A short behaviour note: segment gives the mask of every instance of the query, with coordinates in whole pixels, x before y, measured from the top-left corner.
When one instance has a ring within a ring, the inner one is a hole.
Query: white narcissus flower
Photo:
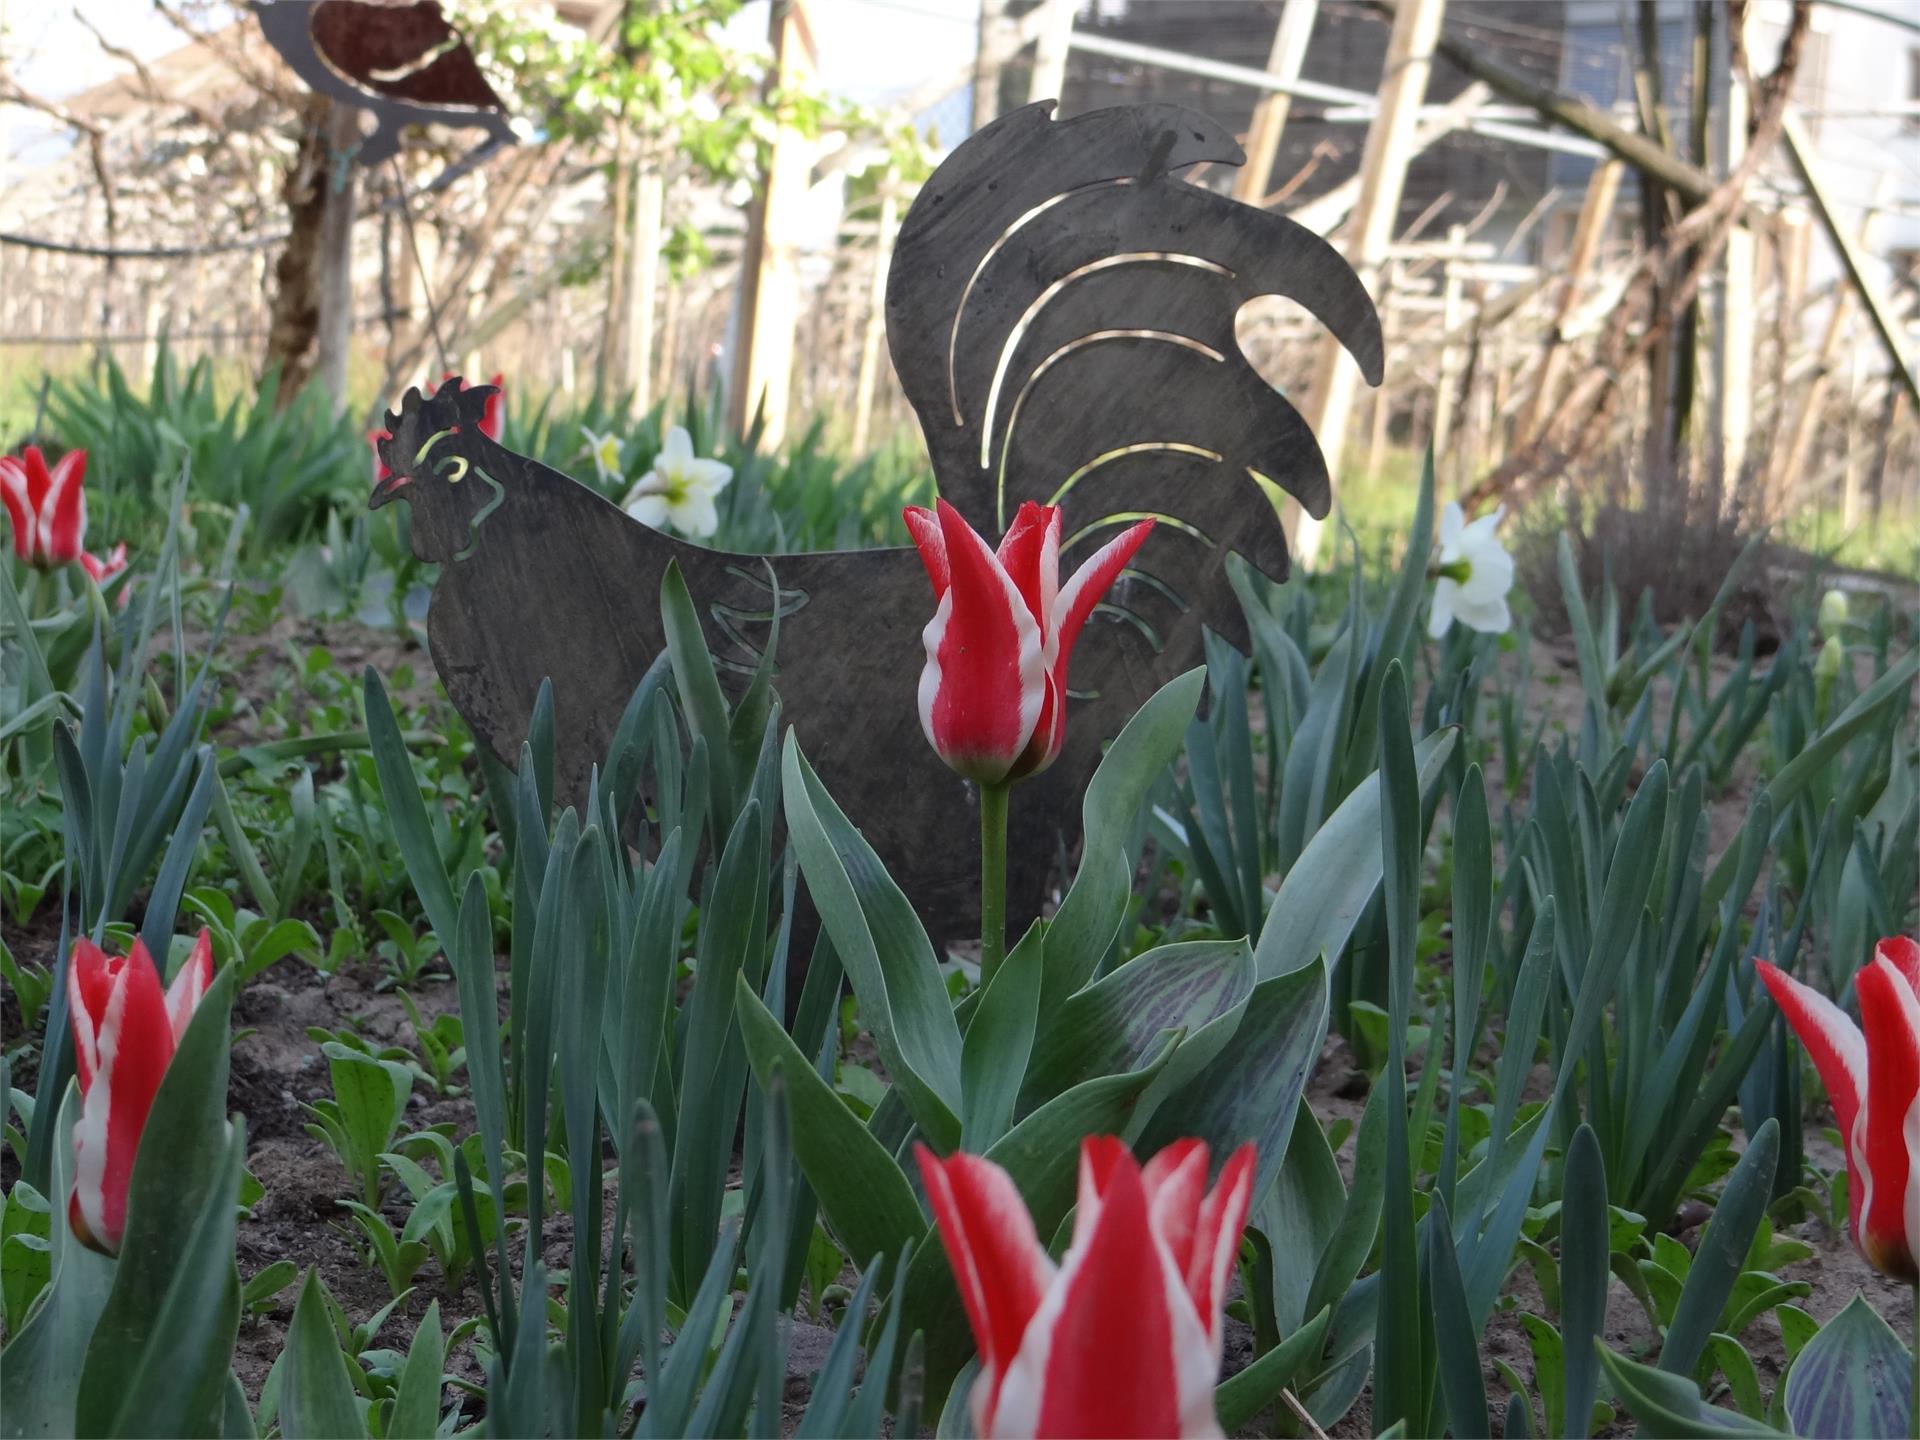
[[[668,525],[679,532],[697,538],[711,537],[719,528],[715,498],[732,479],[732,468],[721,461],[695,456],[690,435],[682,426],[671,427],[651,470],[631,490],[622,505],[628,514],[655,529]]]
[[[1505,633],[1512,625],[1507,597],[1514,579],[1513,560],[1494,534],[1505,513],[1502,506],[1468,524],[1458,503],[1448,502],[1441,517],[1439,559],[1434,571],[1437,577],[1429,621],[1429,636],[1438,639],[1456,621],[1483,633]]]
[[[622,473],[621,462],[622,447],[620,437],[610,431],[601,435],[584,425],[580,427],[588,445],[588,452],[599,476],[603,481],[620,477]]]

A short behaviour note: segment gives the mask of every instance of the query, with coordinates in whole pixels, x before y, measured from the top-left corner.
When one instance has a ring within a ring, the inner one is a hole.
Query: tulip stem
[[[1008,797],[1011,785],[1002,783],[980,785],[981,847],[981,915],[980,984],[983,989],[990,983],[1001,965],[1005,952],[1005,910]]]

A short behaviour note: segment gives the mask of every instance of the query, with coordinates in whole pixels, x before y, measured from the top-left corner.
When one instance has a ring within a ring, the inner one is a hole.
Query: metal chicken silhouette
[[[1251,367],[1235,342],[1235,314],[1253,296],[1284,295],[1316,315],[1377,385],[1383,364],[1380,327],[1369,296],[1339,254],[1307,229],[1177,178],[1196,162],[1243,163],[1236,141],[1206,116],[1169,105],[1120,106],[1057,122],[1044,102],[1008,114],[962,144],[929,179],[901,226],[889,278],[886,325],[896,370],[925,432],[939,489],[982,534],[997,535],[1023,499],[1063,504],[1068,522],[1063,572],[1129,521],[1150,514],[1162,520],[1075,650],[1066,748],[1051,769],[1022,785],[1012,812],[1009,914],[1016,927],[1039,908],[1050,863],[1078,823],[1078,798],[1106,743],[1157,686],[1201,660],[1204,626],[1238,641],[1245,626],[1223,566],[1234,551],[1278,581],[1289,570],[1285,535],[1265,485],[1278,485],[1319,517],[1330,507],[1329,475],[1308,425]],[[665,644],[656,601],[667,563],[677,559],[702,613],[716,661],[744,676],[754,665],[779,592],[778,693],[806,754],[937,934],[963,934],[977,909],[977,855],[969,789],[934,756],[921,733],[915,698],[932,596],[912,548],[759,557],[708,550],[643,526],[583,484],[497,446],[477,426],[489,388],[445,383],[431,398],[410,390],[380,450],[391,471],[370,502],[410,501],[415,554],[442,566],[427,624],[432,657],[457,709],[500,758],[514,764],[543,678],[552,677],[561,792],[579,795],[638,681]]]

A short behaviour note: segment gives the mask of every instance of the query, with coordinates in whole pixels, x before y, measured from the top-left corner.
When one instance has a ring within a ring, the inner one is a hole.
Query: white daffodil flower
[[[656,529],[669,525],[681,533],[697,538],[711,537],[719,528],[715,499],[732,479],[732,468],[721,461],[695,456],[689,432],[677,425],[669,430],[652,469],[635,485],[622,504],[628,515]]]
[[[1502,506],[1468,524],[1458,503],[1448,502],[1441,517],[1439,558],[1431,573],[1437,576],[1429,621],[1429,635],[1439,639],[1456,620],[1470,628],[1485,633],[1503,633],[1511,628],[1511,615],[1507,597],[1515,578],[1512,558],[1493,534],[1505,514]]]
[[[587,443],[589,455],[602,482],[622,476],[621,461],[621,439],[612,432],[600,435],[584,424],[581,428]]]

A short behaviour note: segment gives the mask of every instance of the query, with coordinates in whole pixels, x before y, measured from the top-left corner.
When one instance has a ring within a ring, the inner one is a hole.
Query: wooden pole
[[[1590,180],[1577,222],[1566,265],[1564,287],[1557,302],[1529,401],[1517,427],[1514,442],[1516,449],[1532,440],[1547,420],[1565,358],[1564,327],[1574,311],[1582,285],[1599,252],[1624,170],[1622,162],[1609,160],[1597,166]]]
[[[1855,301],[1855,292],[1843,286],[1836,293],[1815,361],[1815,369],[1789,435],[1782,462],[1769,487],[1778,498],[1783,512],[1804,490],[1801,480],[1812,450],[1813,439],[1833,380],[1833,374]],[[1883,173],[1877,182],[1867,215],[1859,232],[1859,246],[1864,249],[1871,246],[1876,230],[1880,203],[1891,187],[1891,175]]]
[[[1378,293],[1382,265],[1391,243],[1421,107],[1444,11],[1444,0],[1398,0],[1375,114],[1363,151],[1359,190],[1349,222],[1347,257],[1370,292]],[[1308,403],[1308,419],[1320,443],[1329,472],[1338,479],[1355,388],[1360,376],[1356,365],[1333,335],[1322,337],[1317,372],[1322,379]],[[1302,562],[1310,565],[1319,545],[1320,522],[1298,511],[1293,550]]]
[[[1841,227],[1822,180],[1816,172],[1814,150],[1796,111],[1790,104],[1782,116],[1782,139],[1799,174],[1815,214],[1826,231],[1890,361],[1897,380],[1916,403],[1920,403],[1920,379],[1897,326],[1872,274],[1865,267],[1862,250]]]
[[[633,226],[627,294],[628,316],[626,340],[627,354],[626,382],[630,399],[630,413],[637,417],[646,414],[653,404],[653,362],[655,305],[664,214],[664,178],[657,165],[648,163],[645,155],[632,183]]]
[[[1717,448],[1728,484],[1736,483],[1745,464],[1753,421],[1752,396],[1753,373],[1755,236],[1751,228],[1736,224],[1729,229],[1719,261],[1720,281],[1712,355],[1713,371],[1711,448]],[[1711,118],[1722,177],[1729,175],[1741,163],[1746,147],[1749,105],[1746,91],[1729,58],[1718,64],[1732,41],[1727,28],[1744,20],[1748,10],[1724,10],[1714,26],[1715,70],[1721,77],[1722,101]]]
[[[1256,204],[1266,195],[1292,99],[1285,90],[1276,89],[1264,95],[1255,107],[1246,143],[1247,162],[1236,175],[1233,194],[1241,202]],[[1275,34],[1267,65],[1267,73],[1277,80],[1290,82],[1299,78],[1307,45],[1318,14],[1319,0],[1286,0]]]
[[[977,49],[972,74],[972,130],[976,132],[997,118],[1001,66],[1003,58],[1006,0],[979,0]]]
[[[792,217],[808,186],[812,147],[799,131],[784,125],[776,131],[765,179],[752,210],[742,256],[740,305],[729,392],[732,427],[744,436],[759,415],[763,420],[762,445],[771,448],[783,441],[788,420],[795,328],[798,321],[798,281],[792,237]],[[767,77],[769,88],[789,91],[803,88],[816,64],[816,49],[803,0],[773,0],[769,24],[774,60]]]
[[[885,290],[897,221],[898,200],[889,188],[882,196],[869,291],[869,302],[860,355],[851,448],[856,456],[865,454],[869,445],[873,402],[885,321]]]
[[[1437,467],[1445,474],[1456,479],[1449,448],[1452,437],[1452,422],[1457,403],[1460,361],[1459,346],[1443,338],[1431,436]],[[1447,238],[1448,257],[1445,262],[1442,307],[1442,335],[1449,338],[1462,325],[1464,288],[1458,251],[1465,245],[1465,226],[1450,226]]]
[[[319,317],[317,325],[315,375],[329,393],[335,415],[345,411],[349,343],[353,327],[352,258],[356,167],[353,154],[360,142],[359,111],[339,103],[328,106],[327,132],[328,172],[319,179],[325,193],[320,242],[318,287]]]
[[[1042,7],[1048,13],[1037,38],[1034,62],[1029,84],[1028,103],[1060,99],[1064,90],[1067,59],[1072,42],[1072,33],[1077,0],[1043,0]]]

